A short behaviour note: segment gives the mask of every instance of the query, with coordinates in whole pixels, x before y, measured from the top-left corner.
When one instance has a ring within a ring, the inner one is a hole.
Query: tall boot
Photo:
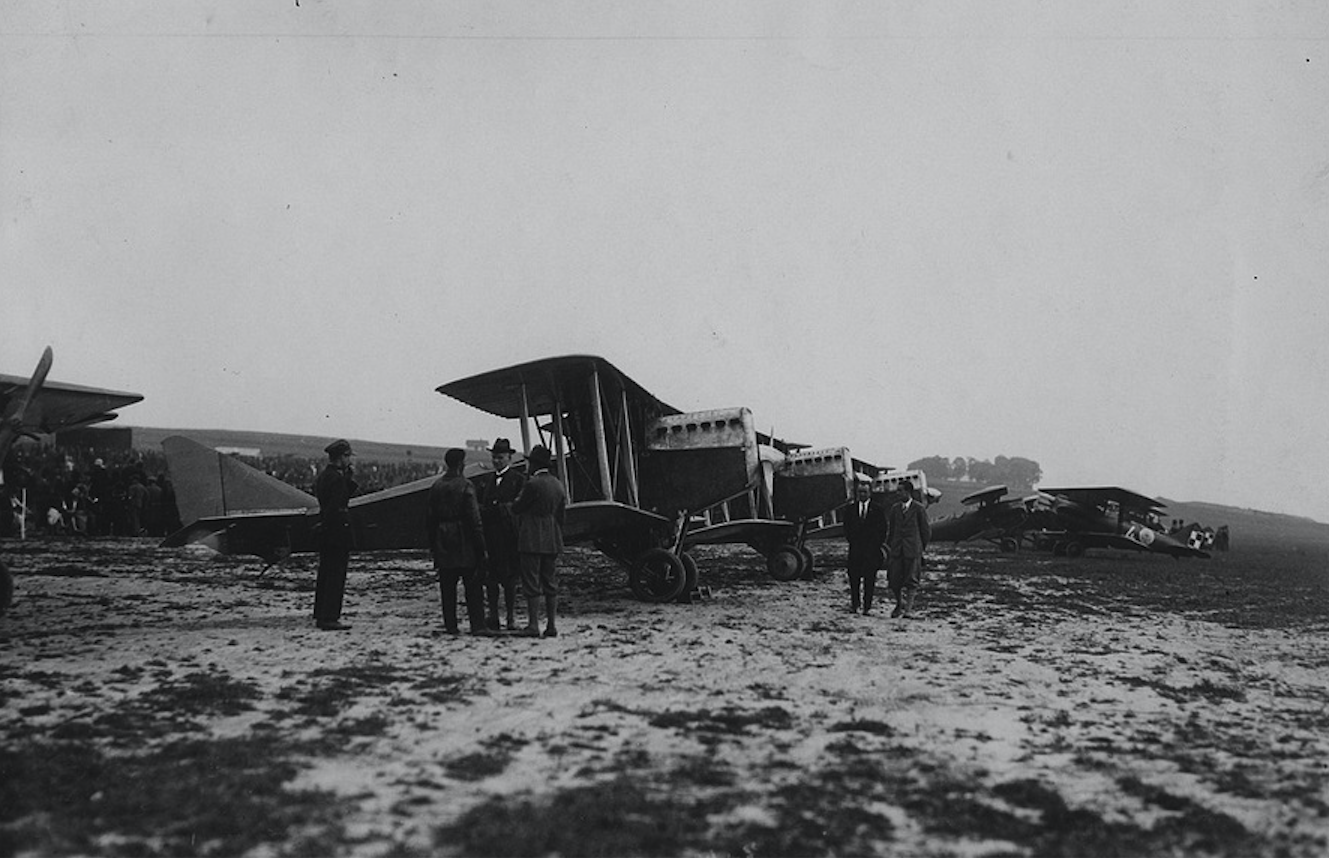
[[[546,595],[545,601],[547,616],[547,622],[543,637],[556,637],[557,633],[555,620],[557,612],[557,595]]]
[[[514,603],[515,601],[515,586],[507,586],[502,588],[506,611],[506,629],[511,630],[515,629]]]
[[[895,607],[891,614],[891,618],[897,618],[902,616],[905,611],[902,591],[897,589],[892,588],[892,592],[895,602]]]
[[[915,590],[911,588],[902,592],[903,599],[901,616],[907,618],[912,616],[913,605],[915,594]]]
[[[539,637],[538,619],[539,617],[539,596],[530,597],[529,595],[526,599],[528,612],[528,621],[527,625],[523,631],[523,635],[533,637]]]
[[[485,624],[488,629],[497,631],[500,627],[498,610],[499,606],[499,585],[487,579],[484,585],[486,611]]]

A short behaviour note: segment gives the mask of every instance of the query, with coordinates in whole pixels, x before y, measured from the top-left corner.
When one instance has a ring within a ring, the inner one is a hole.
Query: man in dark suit
[[[882,564],[882,553],[887,531],[886,512],[872,499],[870,481],[861,478],[856,483],[854,500],[846,507],[843,523],[844,532],[848,545],[847,571],[850,585],[851,611],[858,612],[861,603],[863,614],[868,614],[872,606],[875,590],[877,573]]]
[[[921,582],[922,558],[930,538],[930,527],[924,505],[915,495],[912,485],[902,479],[900,486],[902,500],[893,506],[888,517],[888,586],[897,602],[891,617],[907,617],[911,615],[915,593]]]
[[[478,571],[486,552],[486,545],[475,488],[464,476],[465,450],[453,448],[445,453],[445,473],[434,482],[427,497],[426,525],[435,567],[438,571],[445,631],[454,635],[459,632],[457,610],[457,587],[460,582],[464,588],[470,632],[476,635],[485,631],[483,590]]]
[[[315,493],[319,501],[319,568],[316,582],[314,616],[319,630],[347,630],[350,626],[340,622],[350,552],[353,545],[353,536],[348,504],[358,487],[354,480],[351,459],[354,454],[348,441],[341,438],[324,448],[330,460],[315,480]]]
[[[514,612],[515,592],[520,579],[520,564],[517,549],[516,525],[511,508],[527,479],[525,474],[511,467],[513,449],[507,438],[497,438],[490,450],[494,471],[481,474],[473,478],[481,514],[489,560],[487,574],[482,576],[487,597],[487,626],[496,631],[499,627],[499,599],[501,591],[506,611],[506,628],[512,630],[515,626]]]
[[[540,595],[544,595],[547,617],[544,637],[557,636],[556,623],[558,586],[556,561],[563,548],[562,533],[567,502],[567,493],[561,481],[550,472],[552,457],[550,451],[542,445],[536,445],[528,455],[529,479],[511,507],[517,521],[517,547],[520,559],[522,585],[528,608],[528,624],[523,633],[528,636],[539,636],[538,621]]]

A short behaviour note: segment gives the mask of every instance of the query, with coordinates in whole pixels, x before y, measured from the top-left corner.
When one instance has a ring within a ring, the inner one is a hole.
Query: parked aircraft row
[[[1200,530],[1194,525],[1178,534],[1163,530],[1160,513],[1167,507],[1154,499],[1120,487],[1041,488],[1025,497],[1006,498],[1006,486],[994,486],[964,497],[961,502],[973,509],[932,524],[932,540],[960,542],[982,540],[994,543],[1006,551],[1014,551],[1023,545],[1049,549],[1056,555],[1079,557],[1089,548],[1113,548],[1166,554],[1175,558],[1210,557],[1202,548],[1204,543],[1193,537]]]
[[[625,567],[633,594],[646,601],[688,600],[700,587],[693,549],[699,545],[742,544],[759,553],[772,577],[786,582],[810,574],[815,563],[808,540],[836,535],[835,512],[852,498],[855,478],[873,479],[875,491],[884,492],[907,480],[930,502],[939,496],[921,471],[891,471],[851,457],[846,447],[813,448],[758,433],[750,410],[743,406],[685,413],[661,401],[600,356],[569,355],[524,363],[439,385],[437,392],[495,416],[516,420],[525,452],[537,441],[553,450],[570,497],[565,530],[566,542],[590,544]],[[185,527],[165,539],[164,548],[200,542],[224,553],[256,555],[273,564],[290,554],[315,550],[316,498],[225,455],[177,435],[162,442]],[[962,499],[973,510],[933,523],[934,541],[988,540],[1011,551],[1026,543],[1075,557],[1092,547],[1134,548],[1180,556],[1209,556],[1150,525],[1162,504],[1121,488],[1045,489],[1025,498],[1005,498],[1005,486],[996,486]],[[136,394],[44,382],[52,361],[49,347],[30,379],[0,375],[0,454],[20,434],[45,434],[114,418],[114,410],[142,399]],[[430,478],[352,499],[350,507],[357,548],[364,550],[425,548],[423,513]],[[9,578],[1,563],[4,602],[8,604]]]

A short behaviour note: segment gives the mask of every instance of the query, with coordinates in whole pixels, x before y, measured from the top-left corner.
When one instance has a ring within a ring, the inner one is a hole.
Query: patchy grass
[[[705,822],[688,803],[671,794],[654,795],[632,778],[617,780],[561,791],[545,798],[492,798],[462,815],[456,823],[439,829],[434,843],[440,848],[459,848],[467,856],[542,856],[552,854],[575,856],[670,856],[679,854],[687,846],[699,843],[705,832]]]
[[[733,734],[744,734],[754,727],[769,729],[789,729],[793,724],[793,717],[784,707],[773,706],[755,710],[745,710],[730,706],[716,711],[705,709],[693,711],[669,711],[650,718],[651,726],[712,733]]]
[[[87,854],[103,852],[101,838],[114,837],[118,854],[180,856],[238,854],[269,842],[287,849],[298,842],[315,851],[330,851],[341,836],[338,802],[328,793],[290,790],[286,786],[299,768],[285,756],[287,749],[266,738],[178,741],[143,754],[110,755],[86,743],[34,743],[0,751],[0,853],[31,851],[49,854]]]

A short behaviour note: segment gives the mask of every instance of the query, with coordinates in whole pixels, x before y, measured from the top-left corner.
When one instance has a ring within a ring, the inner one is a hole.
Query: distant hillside
[[[288,455],[312,458],[324,457],[324,447],[334,439],[330,437],[215,429],[177,429],[150,427],[132,427],[132,445],[137,449],[161,450],[161,440],[172,435],[182,435],[206,446],[259,450],[261,456],[277,456]],[[350,441],[358,457],[363,460],[384,463],[400,463],[425,461],[440,462],[447,447],[440,446],[394,444],[350,438]],[[456,445],[465,448],[466,442],[459,439]]]

